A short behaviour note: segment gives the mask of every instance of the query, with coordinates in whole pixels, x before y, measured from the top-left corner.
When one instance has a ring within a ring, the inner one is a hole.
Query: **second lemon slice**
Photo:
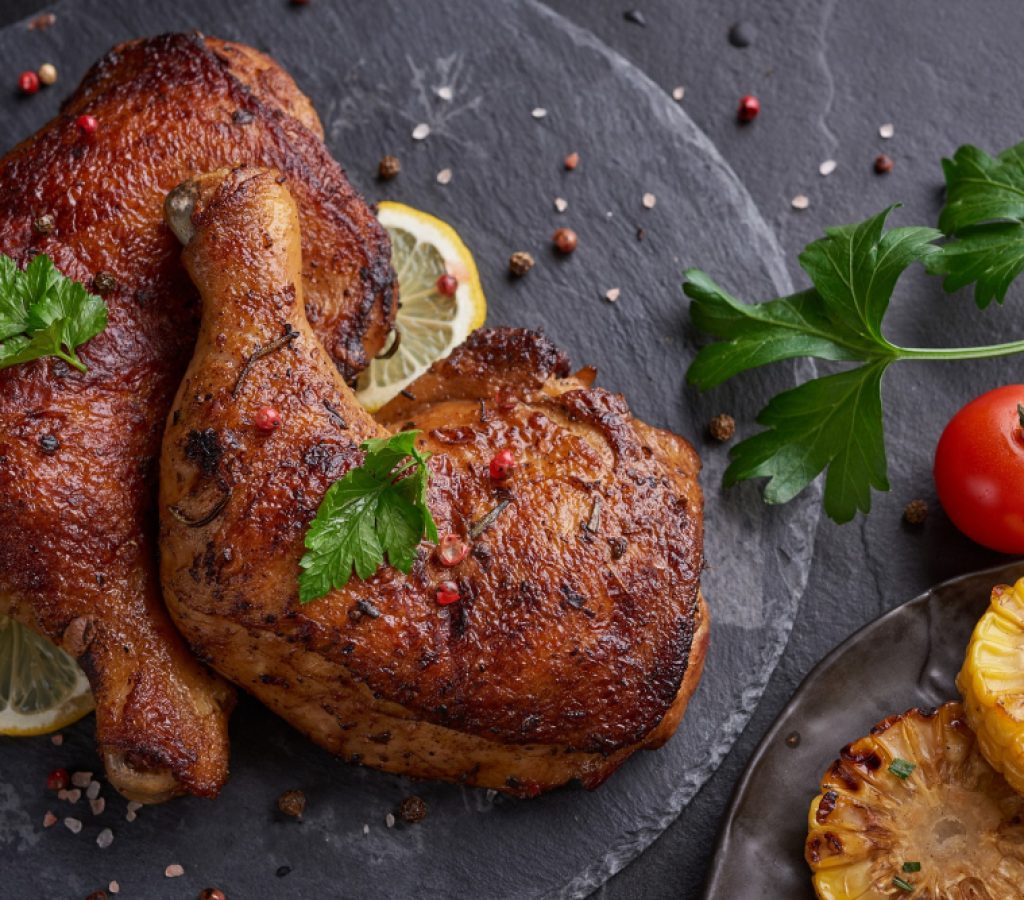
[[[399,203],[381,202],[378,209],[378,218],[391,237],[393,263],[398,277],[399,307],[396,319],[396,334],[391,343],[392,354],[386,358],[376,358],[357,380],[357,397],[367,409],[376,410],[412,382],[436,360],[445,356],[474,330],[483,324],[486,314],[486,303],[473,255],[452,227],[436,217]],[[445,295],[437,287],[438,278],[447,273],[454,276],[459,284],[453,297]]]

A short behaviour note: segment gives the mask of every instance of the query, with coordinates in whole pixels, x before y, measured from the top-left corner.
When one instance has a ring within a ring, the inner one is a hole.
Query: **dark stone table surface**
[[[942,199],[939,159],[967,141],[994,152],[1024,138],[1021,117],[1024,71],[1018,61],[1024,26],[1019,0],[987,0],[982,4],[942,0],[855,0],[795,0],[768,3],[754,0],[546,0],[558,12],[591,31],[667,90],[685,86],[684,106],[740,176],[787,251],[795,284],[803,284],[795,255],[826,226],[858,220],[897,200],[905,205],[894,219],[899,224],[934,224]],[[759,739],[812,665],[855,629],[942,579],[994,564],[1002,559],[962,539],[938,508],[930,475],[931,454],[944,422],[969,398],[999,384],[1020,380],[1020,363],[1012,359],[970,364],[909,364],[895,367],[885,383],[892,492],[876,497],[871,515],[839,528],[823,517],[815,535],[814,569],[789,644],[755,715],[720,769],[665,835],[596,895],[604,899],[687,898],[700,896],[717,830],[734,784]],[[996,342],[1024,330],[1024,291],[1014,289],[1005,307],[979,312],[968,295],[946,297],[936,281],[915,272],[902,281],[887,326],[895,339],[922,346]],[[903,505],[916,496],[927,499],[933,511],[923,531],[913,531],[900,524]],[[739,128],[734,118],[737,99],[748,92],[760,97],[763,112],[753,125]],[[36,0],[1,0],[0,25],[44,8]],[[752,44],[739,49],[728,42],[730,25],[743,21],[755,31]],[[883,151],[896,163],[890,175],[875,176],[871,163]],[[796,212],[789,203],[794,194],[807,194],[810,208]],[[826,178],[817,169],[826,158],[838,161],[836,171]],[[896,136],[882,141],[878,128],[892,122]],[[629,10],[639,10],[643,26],[624,18]],[[751,284],[748,295],[758,297],[768,286]],[[765,810],[765,827],[771,827],[772,810]]]

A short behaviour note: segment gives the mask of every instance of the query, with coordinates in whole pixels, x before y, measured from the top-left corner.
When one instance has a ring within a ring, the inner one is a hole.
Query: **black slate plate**
[[[809,870],[803,857],[808,807],[822,776],[843,745],[867,733],[878,720],[916,706],[931,707],[959,697],[954,681],[975,623],[987,607],[992,586],[1024,578],[1024,562],[1019,561],[946,581],[873,621],[831,652],[809,674],[763,739],[737,787],[720,833],[705,895],[707,900],[814,899]],[[786,744],[787,736],[800,735],[797,747]]]
[[[97,770],[89,721],[71,729],[59,750],[46,740],[0,740],[0,896],[80,897],[116,878],[127,896],[185,897],[213,884],[234,897],[537,897],[585,895],[641,852],[675,817],[713,771],[747,721],[785,644],[806,581],[819,502],[814,490],[782,511],[764,507],[751,484],[723,496],[717,488],[726,453],[702,444],[702,423],[726,408],[748,429],[759,399],[795,383],[795,368],[779,367],[715,394],[715,408],[685,388],[682,375],[694,349],[679,284],[682,267],[698,261],[738,292],[768,295],[792,290],[774,236],[718,152],[672,99],[592,37],[533,2],[483,4],[469,0],[359,0],[294,7],[283,0],[153,3],[130,0],[78,0],[56,7],[57,25],[42,33],[17,25],[0,33],[0,58],[11,73],[53,59],[61,69],[61,84],[29,99],[0,95],[5,140],[11,144],[43,123],[91,62],[116,41],[169,29],[196,28],[266,48],[290,70],[316,103],[334,153],[347,162],[352,179],[369,197],[403,200],[452,221],[477,255],[493,322],[542,327],[579,361],[599,364],[603,384],[625,392],[638,416],[690,436],[705,451],[709,572],[705,584],[712,609],[713,635],[704,679],[680,733],[660,752],[639,755],[595,794],[570,789],[524,804],[449,785],[422,785],[340,764],[250,702],[234,714],[232,777],[219,801],[181,800],[145,811],[129,826],[123,800],[111,795],[104,815],[59,803],[42,788],[53,766]],[[384,816],[413,790],[426,797],[431,815],[422,825],[388,830]],[[304,823],[280,821],[273,812],[276,795],[289,787],[305,788],[311,800]],[[572,225],[580,235],[580,249],[569,259],[556,259],[547,244],[558,224]],[[504,274],[509,253],[520,248],[534,252],[539,266],[520,282]],[[389,151],[403,158],[403,174],[384,186],[374,179],[378,158]],[[82,834],[40,827],[46,809],[86,820]],[[114,844],[101,852],[93,841],[103,826],[114,829]],[[574,149],[583,159],[577,172],[565,173],[561,160]],[[185,866],[185,877],[167,882],[162,874],[170,862]],[[433,131],[417,144],[410,133],[422,121]],[[436,172],[450,166],[454,178],[446,187],[436,183]],[[570,202],[563,216],[552,208],[556,195]],[[603,298],[612,286],[623,291],[616,305]],[[653,210],[640,203],[645,191],[657,195]],[[450,101],[436,92],[450,86]]]

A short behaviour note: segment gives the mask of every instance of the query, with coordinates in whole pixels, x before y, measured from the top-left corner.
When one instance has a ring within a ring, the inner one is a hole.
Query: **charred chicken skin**
[[[179,262],[180,246],[162,220],[165,193],[190,175],[226,165],[257,163],[275,167],[297,201],[304,245],[294,277],[302,283],[309,320],[340,378],[351,380],[381,346],[394,318],[388,238],[322,144],[322,128],[309,102],[276,63],[250,48],[196,35],[169,35],[118,46],[92,68],[58,117],[0,161],[0,250],[24,265],[35,253],[49,253],[62,273],[105,293],[110,315],[109,327],[82,349],[88,372],[82,375],[52,358],[0,370],[0,614],[10,611],[79,658],[95,694],[97,739],[111,780],[126,796],[153,802],[176,793],[215,795],[227,775],[227,719],[234,691],[193,659],[171,624],[160,598],[156,562],[156,464],[163,422],[194,346],[199,310],[196,292]],[[98,126],[91,136],[75,124],[80,115],[94,116]],[[45,215],[48,227],[33,227]]]
[[[185,246],[183,260],[202,296],[202,322],[196,351],[178,393],[165,432],[160,477],[161,573],[165,600],[177,625],[200,657],[334,754],[378,769],[532,795],[575,780],[594,788],[637,749],[658,747],[674,732],[701,675],[709,618],[698,588],[702,565],[702,497],[696,480],[699,459],[686,441],[633,419],[622,397],[591,386],[591,370],[570,375],[567,358],[541,335],[514,329],[480,331],[373,418],[363,411],[317,340],[304,313],[299,216],[286,187],[265,169],[241,168],[192,179],[168,197],[167,212]],[[417,443],[433,453],[428,503],[441,535],[455,534],[472,545],[456,568],[443,568],[432,545],[424,541],[409,575],[387,566],[303,606],[297,599],[304,533],[328,487],[362,460],[361,441],[411,427],[422,430]],[[513,476],[499,485],[488,475],[488,461],[505,448],[519,460]],[[449,578],[458,584],[459,602],[439,606],[436,586]],[[272,433],[257,427],[259,411],[276,409],[281,423]],[[295,337],[254,362],[254,352],[286,335]]]

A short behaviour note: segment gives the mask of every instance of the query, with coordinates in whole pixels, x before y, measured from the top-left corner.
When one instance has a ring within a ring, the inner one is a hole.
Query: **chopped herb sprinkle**
[[[912,892],[915,890],[914,885],[899,877],[894,877],[892,882],[894,886],[905,892]]]
[[[921,871],[921,862],[916,861],[903,862],[902,871],[906,873],[915,873]]]
[[[895,758],[889,766],[889,771],[900,779],[905,780],[916,768],[915,764],[901,758]]]

